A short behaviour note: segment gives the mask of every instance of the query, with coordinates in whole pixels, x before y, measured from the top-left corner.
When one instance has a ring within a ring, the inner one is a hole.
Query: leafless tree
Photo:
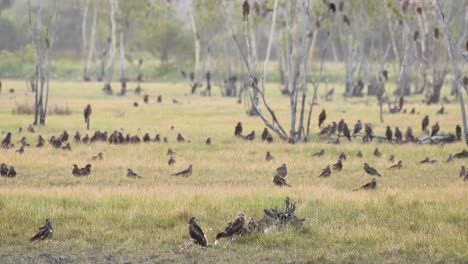
[[[56,2],[53,3],[53,8],[51,16],[47,18],[47,21],[43,27],[42,16],[43,11],[41,6],[42,1],[38,0],[37,3],[36,18],[33,22],[31,3],[32,1],[28,0],[29,25],[32,45],[35,61],[35,71],[32,83],[34,93],[35,91],[34,110],[34,125],[45,125],[48,107],[49,91],[50,85],[51,53],[55,35],[57,14],[56,9]]]

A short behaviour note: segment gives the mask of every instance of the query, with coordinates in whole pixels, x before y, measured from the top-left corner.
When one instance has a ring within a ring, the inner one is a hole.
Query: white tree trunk
[[[86,65],[85,67],[84,78],[85,80],[89,80],[90,71],[91,67],[92,60],[94,56],[95,52],[95,39],[97,20],[97,4],[96,0],[94,0],[93,3],[93,18],[91,30],[91,36]]]
[[[109,45],[109,56],[107,66],[108,70],[108,74],[106,80],[106,85],[110,85],[113,79],[113,74],[114,66],[116,51],[116,33],[115,12],[115,0],[109,0],[110,8],[110,15],[111,37]]]
[[[200,45],[199,34],[198,34],[195,20],[194,16],[195,8],[192,0],[191,3],[191,10],[190,15],[192,31],[194,38],[195,57],[194,74],[194,79],[195,85],[199,82],[200,56]]]

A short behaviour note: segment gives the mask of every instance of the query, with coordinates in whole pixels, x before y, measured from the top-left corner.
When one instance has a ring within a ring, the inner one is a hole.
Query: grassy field
[[[46,127],[37,127],[34,134],[24,131],[34,118],[30,115],[14,115],[13,110],[17,104],[30,103],[34,100],[22,81],[3,81],[4,88],[0,97],[0,131],[13,131],[15,144],[25,135],[31,145],[36,144],[38,133],[47,139],[66,130],[72,135],[77,131],[86,133],[82,112],[88,102],[93,108],[90,136],[97,129],[111,132],[117,130],[142,136],[147,132],[153,137],[157,133],[168,138],[169,143],[144,143],[133,145],[110,145],[106,143],[72,144],[72,152],[54,149],[49,145],[42,149],[28,148],[22,156],[14,152],[16,148],[0,151],[0,162],[15,165],[18,175],[15,179],[0,178],[0,263],[66,263],[71,262],[104,263],[114,262],[171,263],[313,263],[317,262],[400,263],[468,263],[468,185],[457,175],[464,160],[445,163],[448,154],[458,152],[466,147],[463,143],[434,146],[409,144],[397,145],[377,141],[364,145],[358,139],[333,146],[317,136],[317,115],[324,107],[329,115],[326,123],[344,118],[351,127],[359,119],[373,124],[375,133],[383,135],[387,125],[400,127],[403,131],[411,125],[417,136],[423,136],[419,126],[425,114],[431,117],[431,125],[438,121],[442,132],[452,132],[461,119],[457,103],[445,104],[447,115],[435,115],[441,105],[425,106],[419,97],[408,98],[407,110],[415,106],[418,114],[385,115],[385,123],[379,123],[377,106],[375,97],[346,100],[338,92],[334,102],[320,102],[313,115],[313,138],[308,144],[289,145],[276,139],[273,144],[262,143],[258,137],[265,126],[258,118],[246,116],[242,105],[232,98],[185,96],[189,89],[188,84],[162,83],[147,83],[142,86],[150,96],[150,104],[143,104],[142,98],[131,94],[125,97],[103,95],[98,84],[56,82],[52,84],[49,108],[68,106],[72,113],[68,115],[49,115]],[[195,215],[211,243],[220,231],[242,211],[247,217],[262,218],[264,208],[282,207],[287,196],[298,202],[297,216],[306,218],[303,229],[283,227],[268,233],[242,237],[233,242],[225,241],[207,249],[194,246],[182,250],[182,246],[188,243],[187,220]],[[288,98],[282,96],[273,84],[267,94],[283,125],[288,128]],[[56,231],[52,240],[31,244],[29,239],[49,215]],[[382,173],[375,191],[351,191],[370,180],[361,167],[366,161]],[[342,172],[333,172],[330,178],[317,178],[324,166],[335,162],[342,151],[348,155]],[[273,171],[285,162],[289,170],[287,178],[293,188],[278,188],[272,184]],[[257,138],[254,142],[246,142],[233,136],[234,125],[240,120],[246,132],[256,130]],[[93,166],[90,177],[76,178],[70,175],[74,162],[80,166],[90,162]],[[170,177],[171,173],[185,168],[192,163],[195,171],[190,178]],[[392,155],[404,161],[404,169],[390,172],[388,157]],[[176,164],[168,166],[166,152],[169,147],[176,151]],[[127,167],[142,175],[143,179],[130,179],[125,176]],[[427,156],[440,161],[432,165],[417,164]],[[176,143],[176,136],[179,132],[192,143]],[[315,158],[311,154],[323,148],[327,151],[323,157]],[[270,151],[275,158],[271,163],[264,160],[266,151]],[[384,156],[378,159],[371,154],[377,146]],[[99,152],[105,153],[103,161],[90,161]],[[156,95],[163,95],[163,104],[156,104]],[[208,146],[203,143],[210,136],[214,144]],[[363,159],[355,157],[360,149],[365,154]],[[16,88],[14,95],[4,92],[10,88]],[[172,104],[172,98],[181,101],[180,105]],[[131,105],[136,101],[141,105],[136,108]],[[24,127],[22,134],[18,134],[18,127]]]

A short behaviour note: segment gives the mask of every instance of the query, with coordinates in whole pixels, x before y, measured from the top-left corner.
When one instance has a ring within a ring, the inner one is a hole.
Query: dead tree
[[[465,141],[468,146],[468,130],[465,105],[462,91],[461,90],[461,72],[455,59],[455,50],[459,54],[461,50],[458,45],[454,40],[448,29],[448,26],[444,18],[442,11],[442,5],[440,0],[437,0],[437,10],[436,10],[439,23],[442,27],[445,37],[445,42],[447,46],[448,54],[450,59],[455,80],[456,88],[461,109],[463,126],[464,127]],[[467,61],[468,53],[464,58],[465,62]]]
[[[290,90],[289,98],[290,100],[290,128],[289,133],[285,131],[265,97],[265,86],[264,82],[257,82],[248,58],[244,55],[231,26],[231,30],[232,36],[241,54],[246,66],[253,89],[248,94],[252,106],[267,127],[271,128],[282,140],[287,140],[291,143],[296,143],[305,137],[305,111],[306,101],[309,100],[307,92],[308,59],[307,56],[311,47],[312,37],[312,29],[310,25],[309,0],[301,0],[301,7],[297,7],[297,1],[292,4],[286,1],[286,7],[284,13],[286,24],[286,39],[285,43],[287,56],[286,61],[288,76],[293,77],[288,79]],[[275,7],[273,11],[273,20],[275,19],[278,7],[277,1],[275,1]],[[267,109],[271,122],[261,109],[261,105]],[[253,91],[257,92],[259,96],[259,103],[255,102]],[[221,2],[227,17],[228,21],[230,21],[229,15]],[[269,41],[272,41],[272,37],[274,30],[271,30]],[[299,21],[303,21],[303,26],[299,27]],[[292,30],[294,24],[294,30]]]
[[[34,125],[40,124],[41,125],[45,125],[48,107],[49,91],[50,85],[51,53],[55,37],[56,23],[56,2],[54,2],[52,15],[47,19],[48,23],[43,26],[42,21],[42,10],[41,1],[37,1],[36,19],[34,22],[32,17],[31,2],[32,1],[28,0],[29,25],[33,50],[35,61],[35,71],[32,86],[35,92],[34,109]]]

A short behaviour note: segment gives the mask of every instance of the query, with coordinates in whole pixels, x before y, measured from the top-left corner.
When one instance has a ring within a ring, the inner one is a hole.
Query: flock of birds
[[[411,126],[406,130],[405,139],[397,126],[393,134],[391,128],[387,126],[385,138],[377,136],[373,133],[372,124],[364,123],[364,134],[360,134],[363,124],[359,119],[355,125],[353,135],[343,118],[338,123],[333,122],[320,130],[319,135],[329,137],[337,135],[337,139],[333,143],[339,144],[339,139],[342,135],[350,141],[357,136],[361,136],[364,142],[368,142],[376,138],[386,139],[390,142],[400,143],[417,142],[417,138],[413,136]],[[147,132],[141,140],[137,135],[123,135],[120,131],[115,131],[111,134],[97,130],[91,138],[86,134],[83,138],[77,131],[72,139],[77,143],[107,142],[111,144],[133,144],[143,142],[168,142],[165,136],[161,141],[161,137],[158,133],[153,140]],[[244,228],[245,222],[242,212],[236,219],[227,225],[225,229],[216,236],[215,245],[221,238],[242,234],[249,230]],[[205,235],[194,216],[188,220],[190,238],[196,244],[206,247],[208,243]],[[49,140],[50,145],[56,148],[71,151],[69,132],[65,131],[57,136],[52,136]],[[49,216],[31,241],[36,241],[51,238],[53,233],[53,228]],[[273,178],[274,185],[281,187],[293,187],[285,181],[288,171],[286,164],[282,164],[275,172]],[[343,167],[343,162],[347,157],[345,153],[340,153],[337,162],[324,168],[318,177],[330,177],[333,171],[341,171]],[[255,130],[244,136],[242,123],[238,122],[234,129],[234,136],[250,141],[255,140]],[[78,177],[86,176],[91,174],[92,164],[87,164],[81,168],[73,163],[72,175]],[[8,166],[3,162],[0,166],[0,176],[5,177],[16,177],[17,173],[13,165]],[[366,175],[382,177],[377,169],[364,162],[363,169]],[[5,149],[14,147],[12,140],[12,133],[8,132],[1,142],[1,147]],[[370,181],[353,190],[371,190],[377,188],[377,181],[375,177]],[[191,163],[187,169],[171,174],[173,176],[189,177],[194,169]],[[451,162],[455,158],[468,158],[468,151],[463,151],[449,156],[446,162]],[[265,127],[261,135],[262,141],[268,143],[273,142],[273,137]],[[26,148],[31,146],[24,137],[19,141],[20,147],[16,152],[20,154],[24,153]],[[169,157],[168,165],[175,164],[175,153],[170,147],[166,153]],[[437,136],[441,126],[437,123],[432,126],[430,137]],[[462,165],[459,176],[468,182],[468,170]],[[324,110],[319,114],[318,123],[320,128],[326,119],[326,111]],[[128,167],[126,177],[135,178],[143,178],[138,174]],[[85,122],[89,124],[91,109],[89,104],[84,111]],[[427,132],[427,128],[429,124],[429,117],[425,116],[422,121],[422,130]],[[36,147],[41,148],[45,146],[45,139],[39,134]],[[418,163],[425,164],[432,164],[439,161],[427,157]],[[387,169],[401,169],[404,161],[400,160]],[[179,132],[176,139],[179,143],[188,142]],[[95,160],[103,160],[104,153],[99,153],[90,159]],[[320,150],[312,155],[315,157],[320,157],[325,154],[325,149]],[[271,153],[267,151],[265,161],[271,161],[275,159]],[[461,129],[458,125],[455,132],[458,140],[461,140]],[[372,154],[380,158],[382,154],[377,147]],[[251,219],[247,226],[255,226],[255,220]],[[364,154],[359,150],[356,157],[362,158]],[[396,158],[391,154],[389,161],[394,162]],[[34,133],[34,128],[30,125],[27,130]],[[206,144],[211,144],[211,138],[207,138]]]

